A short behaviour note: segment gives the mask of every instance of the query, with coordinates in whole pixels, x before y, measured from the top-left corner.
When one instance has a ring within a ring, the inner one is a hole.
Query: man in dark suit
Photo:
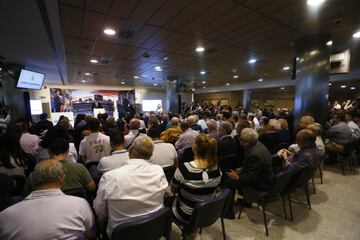
[[[232,126],[230,122],[222,122],[219,128],[218,155],[218,160],[221,171],[226,172],[230,171],[231,169],[235,170],[237,168],[241,166],[237,163],[239,159],[237,157],[237,147],[235,141],[231,136],[232,128]]]
[[[270,152],[267,149],[262,143],[258,141],[258,135],[257,131],[251,128],[246,128],[242,130],[240,138],[240,144],[245,148],[245,153],[244,164],[242,168],[236,171],[232,170],[226,173],[228,177],[234,181],[236,187],[244,197],[245,203],[252,203],[255,199],[257,195],[255,191],[269,191],[272,183],[273,174],[272,165],[272,160]]]

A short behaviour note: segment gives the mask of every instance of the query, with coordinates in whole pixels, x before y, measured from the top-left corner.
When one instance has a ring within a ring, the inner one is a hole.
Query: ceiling
[[[304,35],[322,32],[331,32],[333,42],[333,49],[339,50],[351,48],[351,68],[359,68],[360,42],[352,39],[352,34],[360,28],[360,0],[327,0],[317,13],[310,11],[305,0],[289,1],[285,0],[167,0],[60,0],[59,5],[65,48],[68,77],[69,83],[79,83],[86,80],[86,84],[115,85],[124,81],[126,85],[152,86],[156,82],[160,88],[169,79],[176,78],[195,83],[195,87],[203,86],[212,87],[222,86],[226,83],[234,83],[255,81],[259,78],[268,79],[285,79],[290,77],[290,71],[282,71],[283,66],[291,66],[293,55],[293,41]],[[115,36],[107,36],[102,32],[107,26],[119,32],[125,30],[133,30],[133,37],[126,39]],[[89,63],[92,58],[99,59],[104,58],[109,64]],[[200,45],[206,48],[204,54],[199,54],[194,49]],[[250,57],[258,60],[256,64],[248,64]],[[155,66],[161,66],[162,72],[153,71]],[[152,57],[143,58],[144,52]],[[84,76],[85,71],[94,76]],[[201,70],[206,71],[205,75],[200,74]],[[239,75],[235,80],[233,75]],[[139,75],[139,80],[133,77]]]

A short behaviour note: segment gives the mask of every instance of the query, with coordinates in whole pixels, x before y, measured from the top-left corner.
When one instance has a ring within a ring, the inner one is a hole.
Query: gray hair
[[[281,128],[281,124],[278,120],[274,119],[270,119],[268,124],[269,126],[274,128],[274,130],[280,130]]]
[[[131,149],[132,154],[136,155],[136,157],[141,158],[146,160],[150,159],[153,153],[154,145],[154,144],[151,138],[147,136],[140,136],[136,138],[135,139],[131,145],[132,151]]]
[[[59,182],[60,180],[64,178],[65,174],[65,171],[62,165],[59,161],[55,160],[45,160],[37,164],[33,173],[32,183],[35,188],[37,187],[46,185]]]
[[[242,139],[249,142],[249,143],[254,144],[258,141],[258,139],[259,135],[255,129],[249,128],[244,128],[241,133],[241,139]]]
[[[232,130],[233,130],[232,128],[232,124],[230,122],[226,121],[225,121],[221,123],[220,128],[224,130],[225,131],[227,135],[231,134]]]
[[[217,128],[217,124],[215,120],[213,119],[209,119],[211,120],[207,121],[207,125],[209,130],[216,130]]]
[[[187,118],[187,122],[190,126],[196,122],[196,119],[194,115],[192,115]]]
[[[174,116],[171,120],[172,127],[173,126],[178,126],[179,124],[179,118],[175,117]]]

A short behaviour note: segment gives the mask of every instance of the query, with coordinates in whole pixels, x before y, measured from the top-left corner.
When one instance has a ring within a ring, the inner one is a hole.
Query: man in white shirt
[[[111,133],[110,138],[111,148],[112,146],[113,151],[110,156],[103,157],[100,161],[98,165],[98,169],[99,173],[103,174],[108,171],[115,169],[124,165],[129,160],[129,156],[128,151],[124,148],[123,143],[124,145],[124,137],[123,133],[119,130],[116,130]]]
[[[130,120],[129,127],[129,132],[124,138],[124,145],[125,149],[129,149],[131,145],[135,138],[137,138],[138,136],[142,136],[146,135],[139,132],[140,124],[140,120],[136,118],[134,118]]]
[[[89,205],[85,199],[77,197],[65,195],[60,189],[65,175],[64,170],[60,162],[55,160],[46,160],[39,163],[36,167],[34,173],[34,183],[36,190],[34,191],[22,201],[6,209],[0,213],[0,239],[5,239],[9,240],[16,239],[28,240],[37,239],[79,239],[90,238],[93,234],[93,230],[95,223],[93,214]]]
[[[182,153],[184,149],[191,148],[194,143],[196,138],[199,134],[197,131],[191,129],[188,123],[184,122],[182,122],[180,126],[180,127],[183,132],[179,137],[178,141],[175,144],[176,149],[181,153]]]
[[[154,130],[148,132],[148,136],[151,137],[154,142],[154,150],[152,156],[149,161],[154,164],[158,164],[162,167],[172,166],[176,162],[177,156],[176,150],[174,146],[170,143],[166,143],[162,140],[160,140],[161,128],[156,128],[158,129],[152,129]]]
[[[22,134],[20,140],[20,144],[22,149],[27,153],[31,154],[32,156],[36,156],[37,152],[39,148],[39,137],[36,135],[31,134],[28,132],[29,126],[29,124],[25,121],[27,120],[22,120],[24,121],[20,121],[17,125],[20,127]]]
[[[82,160],[87,166],[91,175],[96,183],[99,181],[100,177],[99,172],[98,174],[97,167],[98,163],[102,157],[109,156],[111,152],[110,139],[109,137],[99,132],[100,124],[99,120],[96,118],[92,118],[88,123],[89,128],[91,132],[88,136],[84,137],[80,144],[79,151]]]
[[[162,168],[158,165],[152,164],[148,161],[153,153],[154,145],[151,139],[146,136],[139,136],[134,141],[129,150],[129,155],[130,159],[127,164],[119,168],[107,172],[102,176],[93,206],[99,221],[102,228],[104,228],[104,222],[108,219],[106,234],[110,237],[114,229],[121,221],[153,212],[158,210],[163,207],[163,197],[168,184]]]

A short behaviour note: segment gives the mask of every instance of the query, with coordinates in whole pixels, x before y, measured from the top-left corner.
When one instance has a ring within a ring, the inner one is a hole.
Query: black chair
[[[78,197],[83,198],[88,201],[91,207],[92,205],[92,199],[89,195],[86,190],[80,187],[78,188],[77,188],[62,190],[62,191],[64,194]]]
[[[170,182],[173,177],[176,170],[176,167],[174,166],[166,166],[168,167],[163,167],[163,170],[165,174],[166,178],[168,182],[169,184]]]
[[[276,175],[276,176],[272,184],[271,188],[269,192],[265,192],[255,191],[254,189],[254,193],[257,193],[258,197],[254,198],[252,202],[257,202],[262,208],[263,216],[264,220],[264,224],[266,232],[266,236],[268,236],[269,235],[268,230],[266,216],[266,211],[265,206],[269,203],[275,202],[279,198],[277,197],[281,197],[285,220],[287,217],[286,207],[285,205],[286,187],[288,186],[291,176],[291,172],[283,172]],[[242,207],[240,203],[240,208],[238,218],[239,219],[241,215],[242,209]]]
[[[122,221],[113,231],[111,237],[112,240],[127,240],[132,239],[153,240],[157,240],[163,236],[169,239],[171,228],[172,219],[171,210],[168,208],[163,208],[153,213],[152,213]]]
[[[290,195],[291,189],[303,188],[305,194],[308,207],[311,211],[311,205],[309,191],[308,184],[309,186],[309,181],[317,170],[318,166],[315,167],[308,167],[303,169],[299,172],[293,175],[290,179],[289,185],[287,187],[286,191],[288,199],[290,212],[291,220],[292,222],[293,220],[293,214],[291,202],[291,197]]]
[[[225,189],[220,193],[216,197],[200,203],[196,204],[193,210],[190,223],[189,225],[184,225],[180,223],[175,220],[174,222],[180,227],[183,233],[190,234],[195,233],[198,228],[200,228],[200,235],[202,228],[207,227],[212,225],[216,222],[218,218],[220,218],[222,227],[223,239],[226,240],[225,226],[224,223],[223,216],[229,204],[229,197],[231,193],[230,189]]]
[[[180,157],[179,162],[191,162],[194,158],[194,154],[192,150],[192,148],[186,148],[188,149],[184,149]]]
[[[21,196],[26,183],[26,179],[25,176],[21,175],[12,175],[14,176],[10,176],[15,180],[15,187],[10,193],[11,196]]]

